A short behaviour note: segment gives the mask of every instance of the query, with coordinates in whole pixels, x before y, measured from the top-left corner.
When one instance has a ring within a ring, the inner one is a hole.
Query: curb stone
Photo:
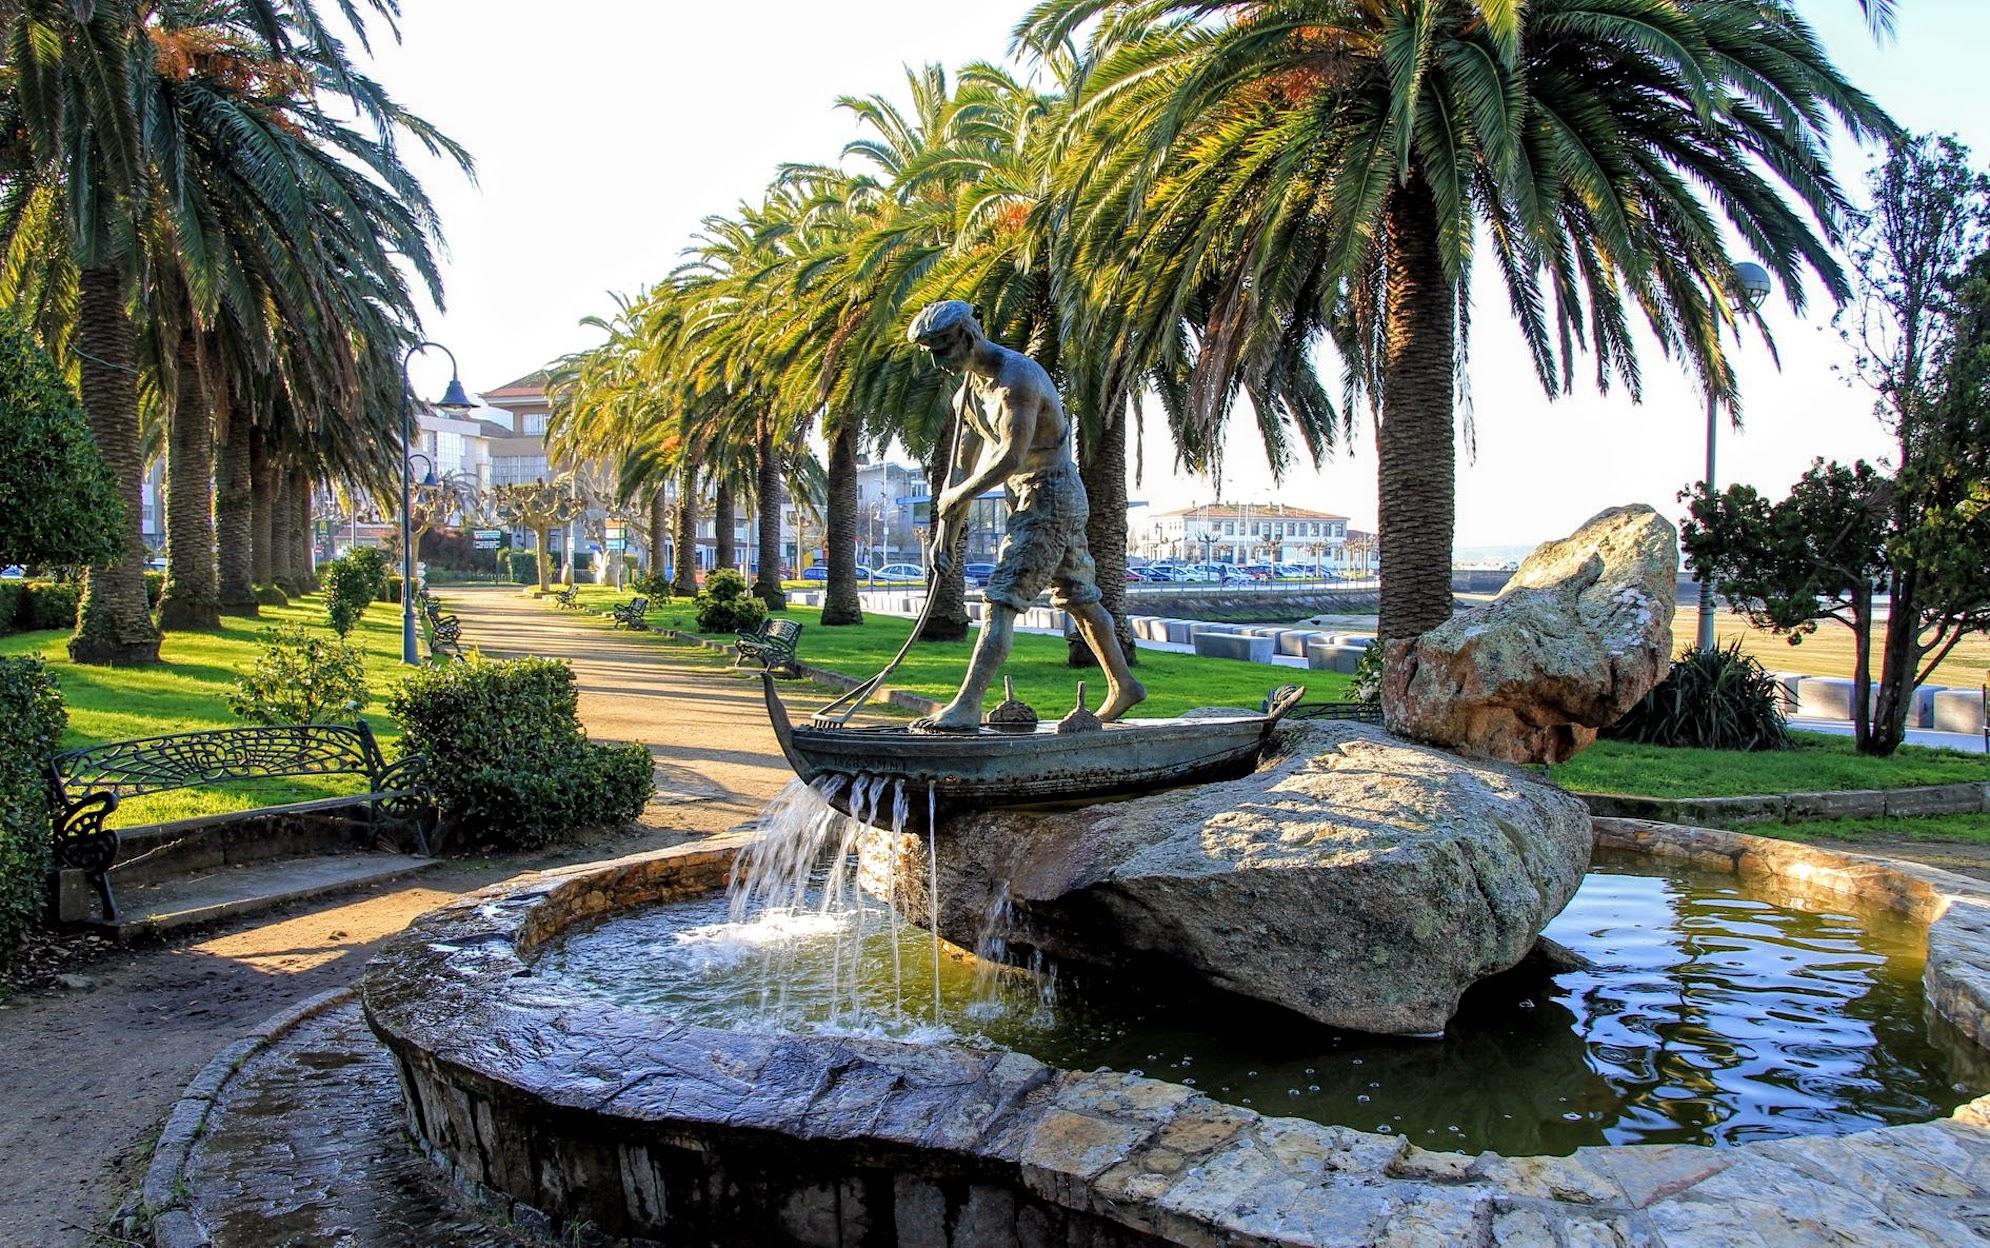
[[[211,1241],[186,1205],[188,1190],[184,1174],[193,1147],[222,1088],[247,1060],[304,1021],[355,998],[358,985],[348,985],[314,995],[263,1020],[211,1059],[186,1087],[171,1109],[156,1143],[142,1185],[142,1209],[149,1214],[153,1248],[210,1248]]]
[[[1693,826],[1724,823],[1789,823],[1807,820],[1990,812],[1990,782],[1969,781],[1949,784],[1888,789],[1868,789],[1711,797],[1663,798],[1577,791],[1576,795],[1596,817],[1640,819]]]

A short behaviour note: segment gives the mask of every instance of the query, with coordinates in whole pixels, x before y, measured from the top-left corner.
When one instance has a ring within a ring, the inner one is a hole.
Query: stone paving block
[[[1198,656],[1224,658],[1269,663],[1274,655],[1274,639],[1270,637],[1205,632],[1197,635],[1194,641],[1195,652]]]

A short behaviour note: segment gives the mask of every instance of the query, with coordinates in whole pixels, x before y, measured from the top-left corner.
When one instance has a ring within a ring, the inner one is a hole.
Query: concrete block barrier
[[[1193,643],[1193,625],[1190,621],[1175,619],[1167,619],[1162,622],[1165,635],[1164,640],[1171,644],[1188,645]]]
[[[1847,720],[1852,719],[1852,680],[1843,678],[1804,676],[1797,683],[1797,701],[1795,713],[1804,717]]]
[[[1305,658],[1309,643],[1317,641],[1326,642],[1331,635],[1309,630],[1283,630],[1275,640],[1276,653],[1283,656]]]
[[[1931,699],[1932,721],[1930,726],[1939,731],[1966,733],[1982,733],[1985,725],[1985,707],[1981,689],[1941,689]]]
[[[1224,658],[1269,663],[1273,656],[1274,639],[1267,637],[1257,637],[1231,633],[1203,632],[1196,634],[1194,641],[1195,652],[1198,656]]]
[[[1353,634],[1341,636],[1339,644],[1359,649],[1365,649],[1373,644],[1376,639],[1373,635]]]
[[[1793,713],[1798,703],[1798,685],[1805,677],[1800,673],[1777,672],[1770,674],[1779,687],[1781,693],[1782,707],[1786,713]]]
[[[1364,648],[1337,644],[1310,643],[1306,648],[1306,658],[1309,669],[1351,674],[1357,669]]]
[[[1934,699],[1936,694],[1943,691],[1943,687],[1923,685],[1915,689],[1910,704],[1907,725],[1913,728],[1932,728],[1934,724]]]

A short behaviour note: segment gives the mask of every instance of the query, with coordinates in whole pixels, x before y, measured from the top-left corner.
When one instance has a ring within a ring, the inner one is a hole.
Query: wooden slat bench
[[[625,627],[633,631],[646,631],[648,627],[645,617],[649,606],[648,597],[638,596],[627,603],[614,606],[609,612],[617,627]]]
[[[136,796],[240,780],[345,774],[364,776],[369,791],[330,804],[363,804],[376,843],[385,820],[411,825],[415,851],[426,856],[434,809],[432,799],[411,783],[418,755],[388,765],[367,723],[349,724],[313,724],[227,728],[107,743],[58,753],[50,764],[54,849],[58,868],[82,872],[101,898],[106,921],[118,918],[108,873],[118,863],[121,837],[144,832],[144,828],[110,829],[104,823],[122,800]],[[315,802],[287,806],[255,808],[203,821],[208,823],[262,817],[273,811],[324,807],[329,803]]]
[[[794,620],[769,618],[759,632],[738,634],[735,642],[740,662],[752,661],[772,671],[793,675],[799,675],[797,648],[802,625]]]

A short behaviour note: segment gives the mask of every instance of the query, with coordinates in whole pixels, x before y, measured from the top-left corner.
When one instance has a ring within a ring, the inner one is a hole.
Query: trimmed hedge
[[[446,829],[478,844],[537,848],[581,828],[625,823],[640,813],[653,791],[653,764],[648,749],[640,743],[608,745],[589,743],[577,715],[577,690],[571,668],[564,661],[535,657],[495,661],[472,654],[466,661],[422,667],[409,674],[387,699],[390,712],[402,723],[401,753],[422,756],[421,781],[435,794]]]
[[[759,598],[750,596],[744,576],[733,568],[719,568],[708,574],[704,590],[695,599],[699,632],[710,635],[751,632],[761,627],[767,616],[766,606]]]
[[[506,568],[510,581],[519,584],[537,584],[537,552],[530,550],[509,550],[501,552],[505,557]]]
[[[15,947],[46,915],[52,856],[47,768],[66,727],[66,714],[58,691],[39,658],[0,657],[0,953]]]

